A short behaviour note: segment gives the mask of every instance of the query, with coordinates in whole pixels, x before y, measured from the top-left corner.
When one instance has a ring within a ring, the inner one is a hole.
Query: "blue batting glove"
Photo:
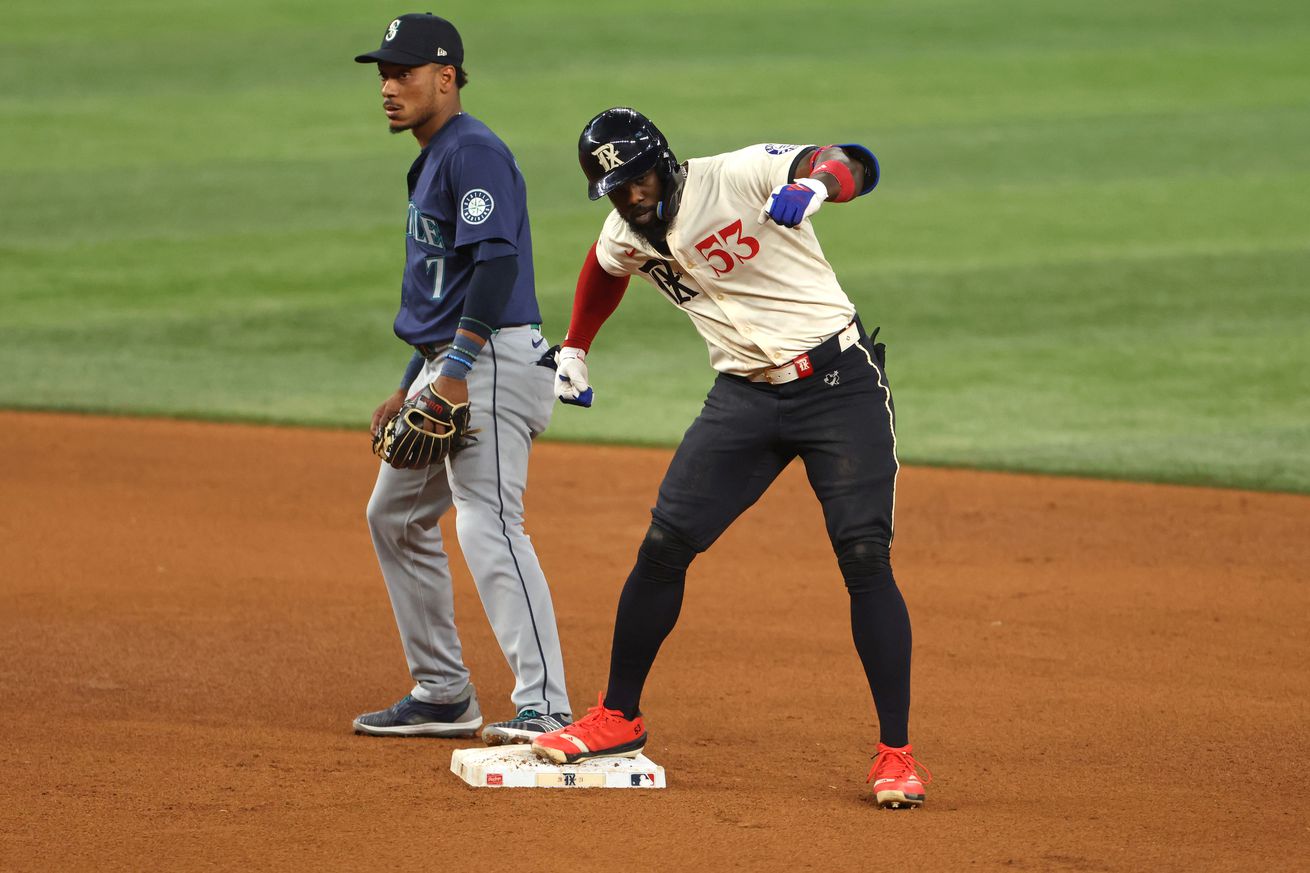
[[[561,397],[561,402],[570,405],[575,405],[586,408],[590,408],[592,404],[594,393],[593,388],[588,388],[583,391],[575,398],[569,398]]]
[[[806,218],[818,211],[823,201],[827,199],[827,188],[820,181],[804,178],[790,184],[780,185],[773,190],[769,200],[761,211],[758,221],[762,224],[766,219],[771,219],[781,226],[794,227],[798,225]]]

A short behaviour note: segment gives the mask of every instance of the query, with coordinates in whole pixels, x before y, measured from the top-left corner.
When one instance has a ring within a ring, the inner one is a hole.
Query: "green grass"
[[[707,5],[676,0],[640,16],[598,3],[447,4],[439,9],[463,28],[471,77],[464,104],[510,142],[529,181],[539,287],[550,337],[563,335],[579,257],[594,238],[606,210],[586,200],[573,146],[583,121],[609,104],[636,104],[658,121],[683,157],[764,141],[865,141],[880,154],[885,179],[871,198],[825,209],[816,219],[827,253],[868,323],[884,326],[905,461],[1310,492],[1310,8],[1292,0],[1053,4],[1044,0],[836,2],[810,22],[792,3]],[[396,380],[407,354],[390,333],[401,260],[405,174],[414,140],[385,134],[373,73],[349,58],[376,43],[398,6],[353,2],[80,2],[0,10],[0,405],[358,427]],[[712,380],[703,344],[686,319],[643,283],[636,283],[590,358],[599,401],[592,411],[558,408],[552,438],[675,444]]]

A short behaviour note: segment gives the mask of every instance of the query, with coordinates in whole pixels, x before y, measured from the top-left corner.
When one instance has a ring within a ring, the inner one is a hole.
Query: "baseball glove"
[[[476,430],[469,427],[469,403],[454,404],[436,392],[433,385],[428,385],[404,403],[395,416],[373,437],[373,452],[391,466],[398,469],[418,469],[441,463],[473,443]]]

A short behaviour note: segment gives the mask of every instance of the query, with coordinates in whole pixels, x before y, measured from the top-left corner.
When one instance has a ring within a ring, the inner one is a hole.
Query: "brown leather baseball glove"
[[[400,469],[417,469],[443,462],[474,442],[477,431],[469,428],[470,412],[468,403],[454,404],[436,392],[433,385],[429,385],[404,403],[396,415],[373,437],[373,452],[391,466]]]

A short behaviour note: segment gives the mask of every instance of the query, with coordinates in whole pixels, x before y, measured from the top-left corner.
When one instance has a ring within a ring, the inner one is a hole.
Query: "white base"
[[[608,757],[590,759],[576,764],[561,765],[541,759],[526,744],[457,750],[452,754],[451,771],[473,787],[540,788],[666,788],[665,770],[641,754],[634,758]]]

